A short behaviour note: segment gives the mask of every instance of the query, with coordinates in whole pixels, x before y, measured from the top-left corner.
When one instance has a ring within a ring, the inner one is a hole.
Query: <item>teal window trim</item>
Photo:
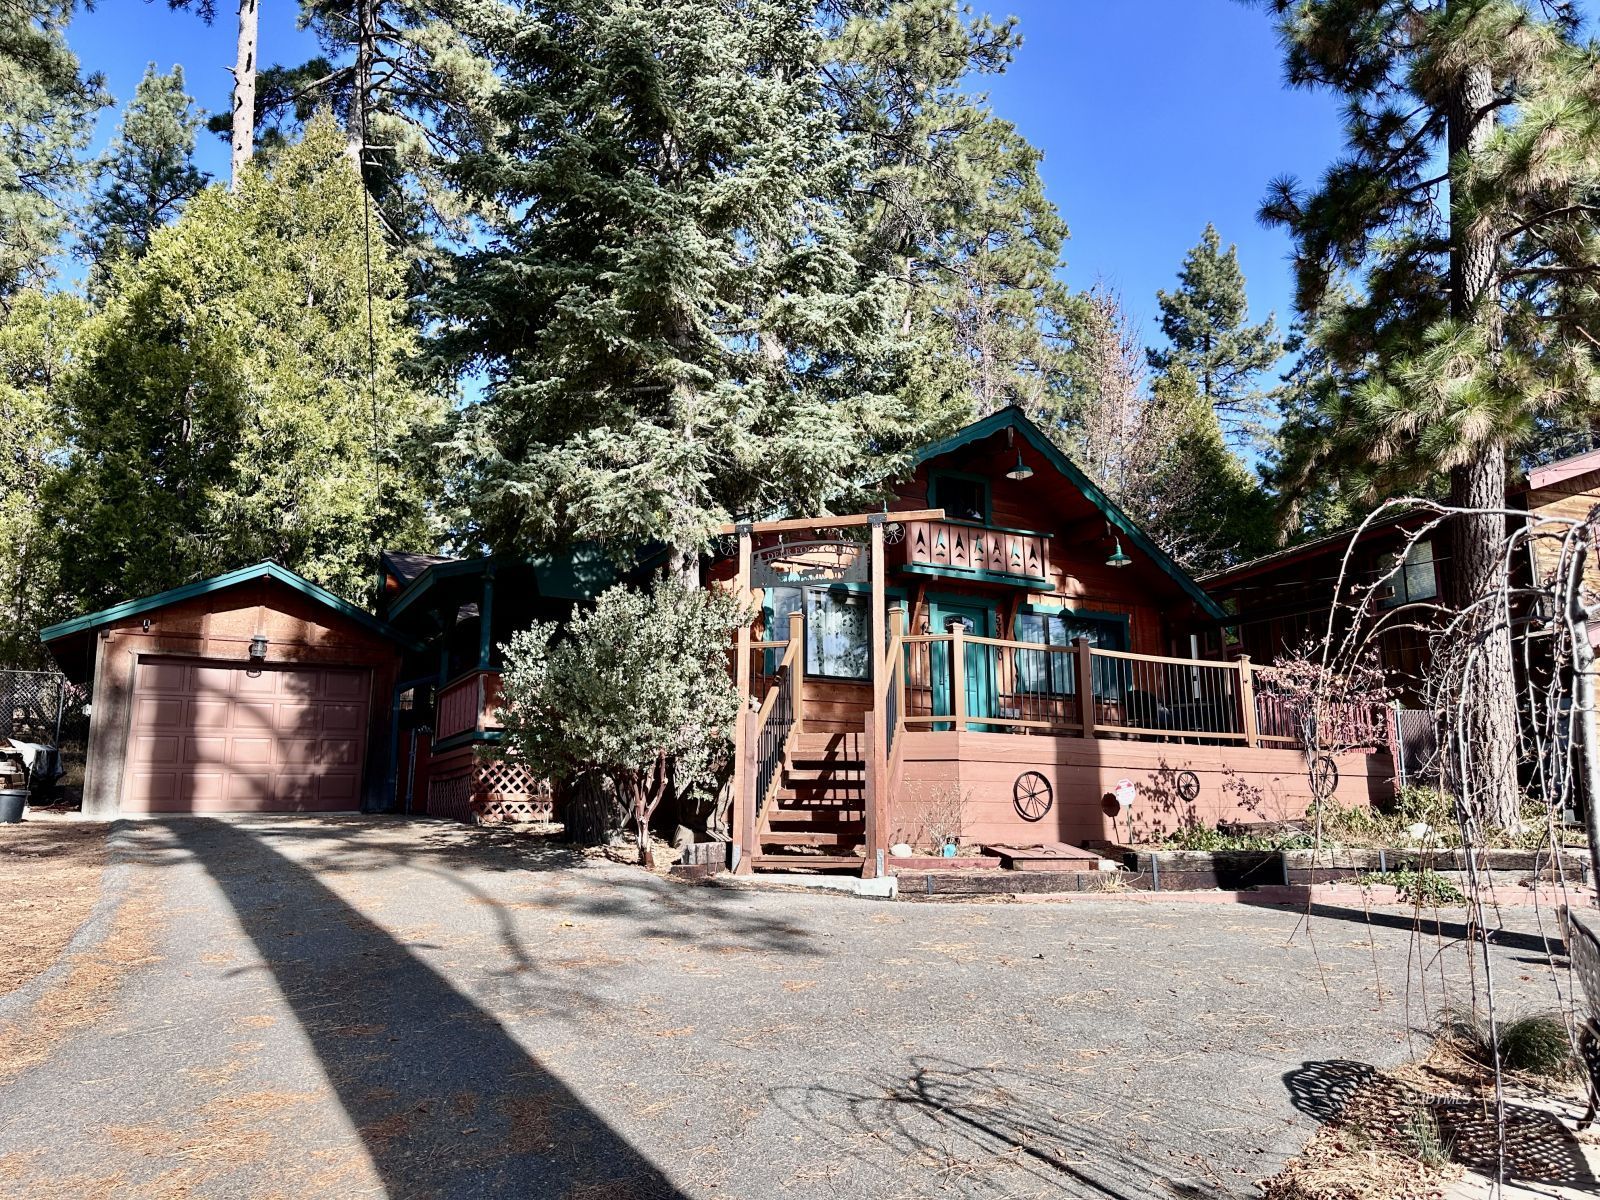
[[[947,479],[976,484],[980,491],[982,514],[981,520],[974,522],[962,518],[946,517],[950,521],[987,527],[992,517],[992,498],[990,481],[986,476],[965,472],[941,469],[929,471],[929,497],[931,507],[940,508],[945,507],[939,494],[939,483]]]
[[[950,567],[945,565],[903,564],[900,568],[901,573],[938,578],[968,580],[991,583],[1032,590],[1052,591],[1055,585],[1052,581],[1030,576],[1021,576],[973,569]]]

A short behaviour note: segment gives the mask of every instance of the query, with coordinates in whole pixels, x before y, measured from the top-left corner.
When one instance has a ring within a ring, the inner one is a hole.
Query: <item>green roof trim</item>
[[[397,630],[368,612],[273,561],[263,562],[145,597],[132,600],[46,627],[40,631],[40,641],[48,643],[129,617],[261,579],[275,580],[381,635],[413,649],[421,649],[421,643]]]
[[[1007,407],[963,428],[946,438],[921,448],[913,454],[912,465],[917,466],[961,448],[974,444],[1009,428],[1017,432],[1092,503],[1129,541],[1152,559],[1206,613],[1220,620],[1227,614],[1177,562],[1149,538],[1136,523],[1051,441],[1046,434],[1016,408]]]
[[[620,567],[598,543],[584,542],[565,550],[524,557],[497,554],[449,561],[428,566],[387,605],[387,616],[392,620],[408,609],[439,582],[453,577],[479,575],[492,568],[499,570],[526,568],[532,570],[539,596],[550,599],[580,601],[591,601],[607,588],[642,569],[650,568],[665,557],[665,547],[646,548],[631,566]]]

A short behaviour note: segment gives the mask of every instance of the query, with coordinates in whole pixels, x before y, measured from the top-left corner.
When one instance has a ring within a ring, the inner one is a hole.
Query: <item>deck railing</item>
[[[1050,580],[1049,557],[1049,535],[949,519],[943,520],[914,520],[905,523],[906,561],[908,565],[955,573],[976,572],[1044,583]]]
[[[762,821],[782,780],[784,764],[794,737],[804,729],[803,658],[803,619],[800,613],[790,614],[788,640],[752,643],[751,653],[758,656],[775,655],[776,663],[760,677],[766,683],[759,709],[742,715],[746,721],[744,778],[750,781],[742,795],[736,796],[733,833],[742,859],[751,859],[758,852]]]
[[[1147,655],[1094,648],[1085,639],[1063,646],[966,635],[959,630],[946,634],[908,635],[900,639],[904,692],[897,723],[909,729],[1054,734],[1169,742],[1290,748],[1304,746],[1308,727],[1274,673],[1245,659],[1230,662]],[[1318,744],[1357,747],[1385,745],[1384,712],[1368,705],[1329,703],[1322,707]]]
[[[500,726],[495,714],[500,704],[500,675],[498,671],[480,669],[468,673],[450,682],[439,693],[435,707],[435,743],[463,734],[498,730]]]

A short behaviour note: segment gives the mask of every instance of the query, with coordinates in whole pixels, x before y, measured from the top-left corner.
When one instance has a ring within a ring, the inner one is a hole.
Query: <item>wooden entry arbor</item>
[[[753,870],[758,849],[758,813],[772,793],[785,763],[793,758],[796,739],[805,732],[803,673],[803,614],[790,613],[785,640],[767,638],[761,645],[762,652],[782,655],[758,711],[745,711],[735,723],[733,770],[733,867],[740,874]],[[754,522],[744,521],[725,526],[719,533],[736,535],[738,543],[735,594],[743,611],[751,618],[758,602],[752,587],[756,535],[868,528],[867,569],[871,597],[869,618],[873,631],[882,630],[886,604],[885,529],[891,518],[884,512]],[[738,629],[735,663],[736,688],[743,704],[752,699],[752,621],[742,618]],[[945,519],[943,508],[894,513],[894,522],[936,522]],[[881,656],[880,635],[874,639],[869,661],[877,672]]]

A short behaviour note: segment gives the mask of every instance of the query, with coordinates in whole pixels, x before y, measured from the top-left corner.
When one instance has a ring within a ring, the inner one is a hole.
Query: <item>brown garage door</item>
[[[248,666],[179,659],[141,659],[136,671],[122,809],[134,812],[254,812],[346,811],[360,808],[362,767],[369,714],[369,672],[362,670],[299,666]]]

